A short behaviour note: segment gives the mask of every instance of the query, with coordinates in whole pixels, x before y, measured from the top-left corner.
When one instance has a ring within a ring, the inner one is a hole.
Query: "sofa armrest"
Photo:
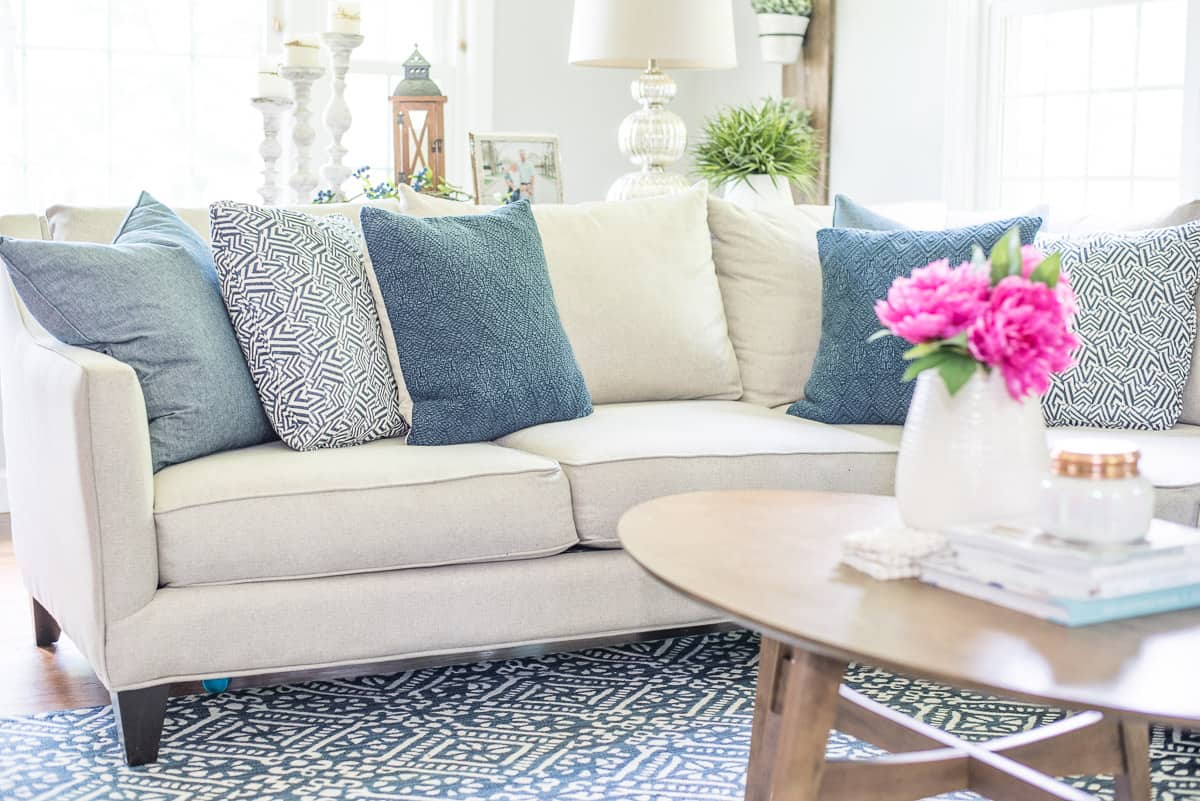
[[[105,647],[107,626],[146,605],[157,590],[158,572],[150,444],[145,405],[136,375],[129,366],[100,353],[63,344],[49,336],[24,310],[5,271],[0,269],[0,321],[3,337],[0,371],[14,546],[21,572],[30,591],[84,652],[101,679],[107,682]]]

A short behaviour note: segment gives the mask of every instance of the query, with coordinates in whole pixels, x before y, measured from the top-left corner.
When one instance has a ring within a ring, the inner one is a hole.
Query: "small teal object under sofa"
[[[135,368],[112,355],[54,338],[20,296],[15,264],[0,302],[0,365],[16,554],[30,593],[76,643],[113,696],[130,764],[154,761],[169,684],[296,670],[494,653],[620,639],[721,622],[721,615],[649,578],[618,546],[616,520],[633,505],[665,494],[721,488],[778,488],[891,494],[901,426],[860,421],[831,424],[789,415],[786,408],[803,398],[821,341],[821,272],[817,232],[831,224],[831,207],[801,206],[768,216],[738,208],[697,189],[662,199],[571,206],[534,206],[499,213],[536,226],[559,326],[544,316],[537,330],[538,360],[560,359],[537,380],[569,389],[535,426],[517,418],[502,434],[473,428],[470,398],[452,397],[430,440],[455,444],[421,444],[421,404],[437,392],[469,392],[470,383],[437,387],[404,378],[422,329],[447,318],[386,300],[387,292],[459,290],[421,278],[413,264],[375,280],[392,255],[368,247],[370,275],[397,381],[397,408],[412,417],[407,443],[399,425],[370,428],[361,443],[297,451],[280,440],[239,442],[155,470],[149,393]],[[1122,429],[1141,450],[1144,473],[1156,486],[1159,517],[1195,525],[1200,504],[1200,376],[1181,378],[1180,417],[1164,430]],[[441,223],[415,219],[489,212],[407,193],[403,205],[381,203],[379,212],[343,205],[298,208],[305,214],[336,214],[372,226],[429,237],[433,250],[456,247]],[[112,243],[128,210],[55,206],[43,214],[0,218],[0,233],[41,231],[45,241]],[[526,321],[505,319],[513,300],[480,290],[479,335],[510,356]],[[459,375],[527,375],[537,364],[478,364]],[[202,242],[209,239],[209,209],[176,210]],[[259,365],[253,374],[260,394],[289,373]],[[442,252],[443,262],[464,272],[473,263],[460,252]],[[1052,442],[1089,435],[1089,428],[1060,428],[1050,432]],[[520,285],[529,293],[546,291],[535,268]],[[299,358],[291,367],[308,380],[321,365]],[[28,248],[31,244],[4,239],[0,252]],[[497,390],[484,387],[478,402],[491,402]],[[481,346],[469,358],[495,355]]]

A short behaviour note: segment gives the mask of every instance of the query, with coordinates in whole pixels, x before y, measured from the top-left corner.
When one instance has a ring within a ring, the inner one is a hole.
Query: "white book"
[[[1147,560],[1151,565],[1140,564],[1136,570],[1110,571],[1070,571],[1033,565],[996,553],[961,547],[955,549],[955,563],[963,573],[984,582],[997,583],[1020,592],[1080,599],[1117,597],[1200,583],[1200,558],[1186,557],[1164,560]]]
[[[949,542],[956,550],[969,548],[978,553],[994,553],[1018,562],[1047,570],[1082,571],[1136,571],[1156,567],[1163,560],[1200,559],[1200,531],[1155,519],[1144,541],[1132,544],[1100,547],[1067,542],[1055,538],[1035,528],[1000,525],[976,525],[951,528],[945,532]]]
[[[937,564],[935,560],[927,560],[929,564],[922,565],[921,580],[926,583],[1036,617],[1069,626],[1081,626],[1190,608],[1200,606],[1200,584],[1187,585],[1111,598],[1074,599],[1058,596],[1033,595],[1022,593],[996,583],[986,583],[961,573],[951,561],[944,565]]]

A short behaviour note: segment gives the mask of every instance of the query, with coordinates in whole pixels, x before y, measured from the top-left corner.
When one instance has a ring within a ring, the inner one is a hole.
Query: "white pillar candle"
[[[302,36],[285,43],[285,58],[284,65],[290,67],[320,67],[320,47],[319,40],[314,36]]]
[[[279,66],[275,58],[265,56],[260,62],[257,77],[255,97],[266,98],[277,97],[290,98],[290,84],[278,74]]]
[[[357,2],[343,2],[339,0],[332,0],[329,4],[328,30],[333,33],[350,34],[361,35],[361,4]]]

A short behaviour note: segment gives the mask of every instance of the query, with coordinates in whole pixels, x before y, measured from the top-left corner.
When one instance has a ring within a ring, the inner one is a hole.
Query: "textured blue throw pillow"
[[[855,202],[843,195],[837,194],[834,200],[832,223],[834,228],[853,228],[874,231],[889,231],[908,230],[908,226],[897,221],[875,212],[870,209]]]
[[[102,352],[131,366],[139,378],[147,410],[154,470],[211,453],[258,444],[275,438],[236,340],[220,294],[210,248],[190,226],[147,193],[142,193],[111,245],[0,239],[0,250],[19,295],[36,319],[54,336],[64,342]]]
[[[1019,226],[1023,244],[1031,244],[1042,222],[1040,217],[1024,217],[946,231],[912,231],[878,232],[855,229],[823,229],[817,234],[822,273],[822,331],[812,372],[805,387],[804,398],[788,407],[789,414],[831,424],[903,424],[915,383],[900,381],[906,365],[901,356],[910,345],[893,336],[870,342],[866,340],[881,326],[874,312],[874,303],[885,296],[894,279],[936,260],[948,257],[953,265],[970,259],[974,243],[988,250],[1012,227]]]
[[[591,413],[591,398],[558,315],[540,235],[527,200],[480,215],[420,219],[365,206],[359,217],[397,347],[400,366],[413,402],[410,445],[440,445],[491,440],[529,426],[585,416]]]

